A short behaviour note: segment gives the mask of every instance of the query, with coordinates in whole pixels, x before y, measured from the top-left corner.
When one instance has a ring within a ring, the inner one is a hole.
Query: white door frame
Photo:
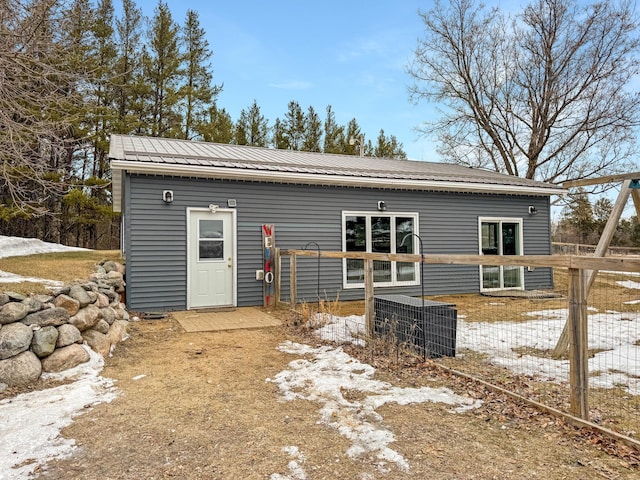
[[[232,227],[233,240],[231,244],[233,264],[232,267],[232,296],[233,306],[237,307],[237,267],[238,263],[237,258],[237,210],[228,208],[217,208],[215,212],[231,213],[232,217]],[[210,208],[186,207],[186,218],[187,234],[186,238],[187,246],[187,256],[186,260],[187,266],[186,302],[187,306],[187,311],[191,309],[189,292],[191,287],[190,275],[191,243],[191,235],[195,232],[191,232],[191,223],[190,218],[192,212],[211,212]]]

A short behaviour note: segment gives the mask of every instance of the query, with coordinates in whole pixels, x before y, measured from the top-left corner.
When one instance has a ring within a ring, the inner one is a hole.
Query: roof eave
[[[122,171],[139,174],[182,176],[202,178],[212,178],[228,180],[257,181],[276,183],[290,183],[333,186],[343,186],[411,190],[426,190],[477,193],[490,193],[543,196],[560,195],[567,193],[565,189],[553,186],[532,186],[493,184],[486,183],[428,180],[394,179],[379,177],[360,177],[344,175],[323,175],[294,172],[268,171],[219,167],[205,167],[199,166],[130,161],[111,159],[111,166],[115,182],[116,176],[120,177]],[[116,207],[116,196],[114,191],[114,211]],[[118,201],[118,207],[122,202]]]

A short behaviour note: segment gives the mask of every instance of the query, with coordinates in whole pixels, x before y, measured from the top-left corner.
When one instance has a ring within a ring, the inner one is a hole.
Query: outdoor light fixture
[[[535,206],[531,205],[528,207],[528,211],[529,215],[536,215],[537,213],[537,208]]]
[[[386,211],[386,203],[383,201],[378,201],[377,203],[377,207],[378,211]]]
[[[172,203],[174,199],[174,195],[172,190],[164,190],[163,193],[162,198],[165,203]]]
[[[236,199],[228,199],[227,202],[227,206],[230,208],[235,208],[237,205]]]
[[[216,213],[219,207],[219,206],[214,204],[210,204],[208,207],[211,213]]]

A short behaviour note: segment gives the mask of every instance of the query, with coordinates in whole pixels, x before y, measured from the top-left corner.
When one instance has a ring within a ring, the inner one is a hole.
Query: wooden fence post
[[[296,264],[296,254],[292,254],[290,257],[290,305],[291,309],[296,309],[297,283]]]
[[[364,260],[365,300],[365,318],[366,332],[368,337],[371,338],[374,333],[374,277],[373,260],[371,259]]]
[[[569,301],[568,320],[570,375],[570,409],[572,414],[585,420],[589,420],[588,397],[588,330],[586,294],[587,286],[586,271],[573,268],[568,270],[569,289]]]
[[[274,264],[275,270],[275,304],[277,307],[281,300],[281,261],[280,248],[276,246],[275,251],[275,260]]]

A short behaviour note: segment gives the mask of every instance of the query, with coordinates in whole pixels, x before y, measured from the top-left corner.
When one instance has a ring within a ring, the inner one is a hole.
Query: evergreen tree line
[[[588,194],[583,191],[573,196],[570,202],[563,210],[559,220],[554,226],[553,238],[554,242],[594,245],[598,243],[613,208],[613,202],[608,197],[601,197],[592,204]],[[636,214],[628,218],[621,218],[618,224],[611,243],[612,246],[636,247],[640,246],[640,223]]]
[[[213,82],[212,52],[196,11],[188,10],[182,24],[174,20],[168,5],[160,0],[151,18],[146,18],[134,0],[123,0],[121,11],[116,15],[112,0],[0,0],[0,108],[0,234],[32,237],[91,248],[117,248],[119,244],[119,218],[111,210],[111,181],[108,161],[109,137],[113,133],[153,136],[318,152],[385,157],[406,158],[402,144],[381,129],[375,142],[368,141],[360,147],[364,135],[355,117],[346,125],[339,125],[329,104],[323,121],[311,105],[305,111],[296,100],[290,101],[285,114],[270,124],[255,100],[234,121],[227,110],[218,106],[216,100],[223,87]]]

